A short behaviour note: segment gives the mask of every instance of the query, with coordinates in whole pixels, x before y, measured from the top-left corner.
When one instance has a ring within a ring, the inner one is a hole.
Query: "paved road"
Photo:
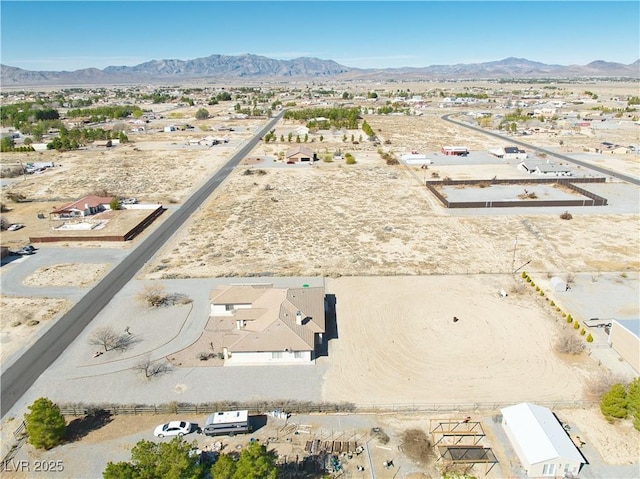
[[[616,172],[605,168],[564,155],[517,140],[512,137],[508,137],[477,127],[465,123],[450,119],[453,114],[447,114],[442,117],[442,119],[451,123],[465,127],[481,133],[489,135],[503,140],[507,140],[512,143],[532,149],[560,159],[606,175],[611,176],[636,185],[640,185],[640,178],[635,177]]]
[[[44,371],[48,368],[116,294],[170,238],[191,215],[227,177],[233,169],[253,148],[267,132],[275,126],[284,113],[283,111],[273,119],[250,140],[218,171],[177,210],[117,266],[109,273],[70,310],[53,325],[46,334],[37,340],[24,355],[2,373],[0,380],[0,417],[4,417],[20,397],[25,393]]]

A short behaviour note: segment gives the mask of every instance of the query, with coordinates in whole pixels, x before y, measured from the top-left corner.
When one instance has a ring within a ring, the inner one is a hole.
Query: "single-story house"
[[[444,146],[440,149],[442,153],[448,156],[466,156],[470,153],[469,152],[468,148],[461,146]]]
[[[502,419],[502,426],[528,477],[576,477],[581,467],[586,461],[554,414],[548,408],[529,403],[522,403],[501,409]]]
[[[549,176],[572,176],[572,172],[570,168],[566,166],[549,163],[544,163],[528,162],[522,161],[517,167],[530,174]]]
[[[525,150],[519,148],[514,146],[508,146],[492,150],[489,150],[489,153],[496,157],[506,159],[525,160],[528,156]]]
[[[275,288],[270,284],[257,284],[253,285],[234,285],[218,287],[211,292],[211,315],[216,332],[222,336],[222,349],[226,365],[291,363],[308,364],[315,360],[316,346],[322,345],[325,328],[325,295],[323,287],[284,288]]]
[[[292,162],[312,162],[317,160],[316,154],[311,150],[303,146],[299,145],[289,149],[285,154],[285,160],[287,163]]]
[[[636,372],[640,373],[640,319],[613,319],[611,329],[609,336],[608,341],[612,348],[625,360],[634,368]]]
[[[58,209],[51,211],[50,216],[53,219],[63,219],[90,216],[110,209],[110,204],[113,198],[111,197],[102,197],[93,195],[89,195],[66,205]]]

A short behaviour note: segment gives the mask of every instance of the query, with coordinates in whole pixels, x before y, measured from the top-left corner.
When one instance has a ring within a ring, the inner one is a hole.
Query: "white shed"
[[[551,411],[547,408],[529,403],[520,404],[501,409],[503,427],[528,477],[556,477],[560,476],[569,477],[576,476],[585,460],[557,419]]]
[[[550,281],[551,287],[553,291],[558,292],[563,292],[567,290],[567,285],[565,281],[559,277],[552,277]]]

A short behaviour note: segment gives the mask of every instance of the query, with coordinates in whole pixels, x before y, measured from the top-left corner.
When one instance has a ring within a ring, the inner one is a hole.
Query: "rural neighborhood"
[[[635,478],[640,466],[640,201],[640,102],[637,79],[544,80],[344,81],[328,77],[321,80],[200,82],[47,88],[11,86],[0,91],[2,120],[1,191],[2,246],[0,338],[3,380],[19,385],[21,364],[47,362],[26,389],[2,389],[2,477],[134,477],[144,457],[159,468],[171,466],[165,457],[185,458],[180,473],[153,472],[147,477],[541,478]],[[263,475],[241,476],[244,467],[256,469],[263,459],[274,467]],[[54,432],[38,427],[50,420],[58,423]]]

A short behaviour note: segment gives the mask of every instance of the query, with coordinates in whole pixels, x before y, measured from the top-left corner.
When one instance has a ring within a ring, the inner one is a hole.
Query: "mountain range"
[[[548,64],[512,57],[497,61],[467,64],[435,65],[419,68],[360,69],[341,65],[331,60],[303,57],[290,60],[278,60],[251,54],[233,56],[215,55],[189,60],[154,60],[133,66],[110,66],[103,69],[89,68],[72,71],[31,71],[0,64],[0,82],[6,87],[45,85],[95,85],[200,81],[209,80],[234,82],[252,80],[332,79],[339,80],[436,80],[469,79],[629,77],[635,79],[640,78],[640,59],[629,65],[598,60],[585,65],[568,65]]]

